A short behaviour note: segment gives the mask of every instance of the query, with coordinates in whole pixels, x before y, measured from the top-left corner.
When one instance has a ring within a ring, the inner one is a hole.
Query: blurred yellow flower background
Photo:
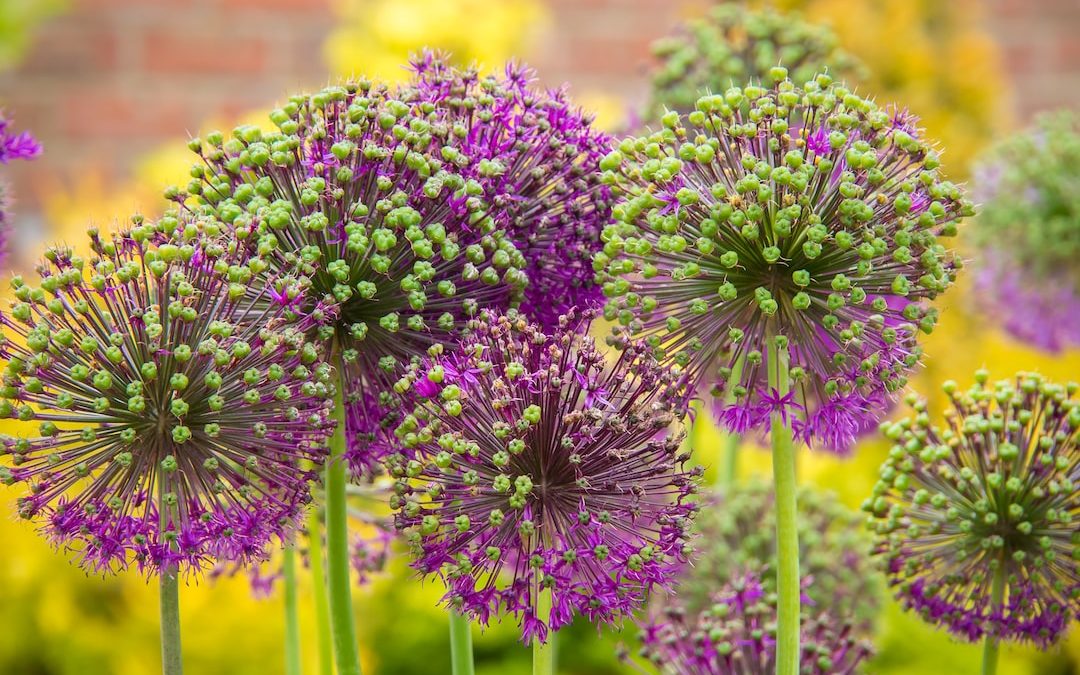
[[[881,102],[900,101],[922,118],[929,135],[942,141],[946,172],[962,179],[974,154],[1009,125],[1000,103],[1003,91],[997,46],[978,26],[980,3],[975,0],[775,0],[772,4],[833,26],[843,46],[864,62],[872,76],[863,86]],[[158,671],[156,588],[132,572],[109,580],[86,577],[12,514],[0,518],[0,672],[19,674],[45,673],[147,675]],[[515,56],[528,60],[530,45],[558,26],[542,0],[334,0],[338,21],[323,47],[331,72],[401,80],[408,55],[425,45],[452,51],[458,60],[496,66]],[[245,576],[214,581],[204,580],[182,592],[185,655],[190,673],[243,675],[281,672],[282,599],[255,600]],[[356,607],[367,673],[441,672],[448,655],[443,614],[434,606],[441,589],[416,583],[399,560],[390,572],[357,594]],[[1001,378],[1026,368],[1063,378],[1080,374],[1080,352],[1051,356],[1020,347],[964,309],[969,305],[964,286],[944,297],[940,327],[927,344],[927,367],[913,385],[933,402],[942,381],[953,378],[966,386],[974,369],[984,366]],[[72,189],[49,185],[45,212],[53,240],[79,241],[89,223],[106,227],[136,211],[151,216],[160,206],[160,192],[166,185],[186,182],[190,155],[181,137],[143,158],[132,180],[116,186],[90,175]],[[980,647],[958,644],[891,605],[882,621],[875,673],[975,673]],[[800,458],[801,479],[832,489],[854,508],[867,496],[887,447],[871,440],[848,462],[804,452]],[[619,672],[611,653],[617,638],[597,639],[595,631],[579,626],[563,644],[565,673]],[[1066,673],[1080,664],[1080,639],[1075,630],[1060,654],[1039,655],[1031,650],[1004,648],[1001,674]],[[512,630],[495,628],[475,643],[480,673],[526,673],[529,668]],[[632,103],[576,90],[580,102],[613,126]],[[316,673],[310,583],[302,577],[301,604],[307,672]],[[708,463],[716,457],[719,437],[702,415],[693,439],[695,453]],[[746,472],[768,472],[767,454],[747,448]],[[206,120],[202,130],[244,122],[261,124],[266,112],[257,111],[244,120]],[[10,492],[3,494],[2,513],[13,514]]]

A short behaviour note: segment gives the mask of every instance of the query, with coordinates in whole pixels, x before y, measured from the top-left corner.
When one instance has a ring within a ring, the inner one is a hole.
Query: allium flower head
[[[976,198],[982,203],[971,238],[979,250],[976,280],[977,299],[990,315],[1002,322],[1008,332],[1029,344],[1052,352],[1080,344],[1080,270],[1075,262],[1080,258],[1080,192],[1076,187],[1080,177],[1080,118],[1075,113],[1063,111],[1039,117],[1032,128],[1009,138],[987,152],[974,171]]]
[[[679,605],[672,605],[647,620],[642,633],[642,655],[661,673],[673,675],[767,675],[776,672],[776,633],[777,615],[776,594],[766,590],[761,580],[770,575],[765,572],[753,572],[738,577],[713,594],[710,605],[692,614]],[[866,642],[856,637],[850,624],[824,611],[802,619],[800,672],[810,675],[845,675],[856,672],[861,663],[871,655],[871,648]]]
[[[630,347],[610,364],[586,334],[583,319],[566,317],[557,332],[546,334],[517,315],[485,316],[471,323],[458,372],[472,373],[469,377],[449,377],[438,360],[411,371],[398,388],[414,390],[425,381],[438,385],[430,398],[422,399],[398,430],[405,452],[391,457],[391,474],[399,479],[392,505],[398,510],[397,525],[413,548],[416,568],[424,575],[439,574],[449,586],[445,601],[483,623],[501,609],[520,618],[524,641],[545,640],[549,629],[558,630],[579,613],[593,621],[612,622],[639,607],[651,586],[667,584],[682,558],[695,507],[688,500],[700,469],[684,472],[680,435],[669,430],[685,410],[686,394],[676,373],[660,367],[642,347]],[[546,588],[552,593],[550,619],[537,613],[538,595]]]
[[[377,397],[398,377],[400,368],[438,342],[454,337],[465,320],[482,308],[515,305],[527,283],[524,258],[493,218],[485,184],[474,178],[488,159],[458,149],[466,130],[447,111],[404,90],[400,97],[381,86],[362,81],[295,98],[269,116],[279,130],[265,135],[254,127],[239,127],[228,140],[218,132],[190,143],[202,159],[186,192],[199,197],[193,208],[212,211],[271,264],[271,268],[297,277],[308,292],[280,298],[280,303],[301,314],[325,321],[319,335],[332,342],[343,364],[349,406],[367,406],[361,391]],[[374,423],[381,416],[363,410],[348,421]],[[352,427],[349,437],[364,439],[373,429]],[[170,194],[183,204],[189,195],[174,189]],[[352,454],[367,452],[367,448],[353,447]]]
[[[912,400],[916,416],[894,424],[882,424],[887,436],[897,441],[881,470],[881,479],[864,507],[871,515],[870,523],[878,537],[877,553],[886,561],[889,580],[902,604],[961,638],[976,641],[985,635],[1047,646],[1080,616],[1080,497],[1077,489],[1080,478],[1080,401],[1075,397],[1078,384],[1056,385],[1035,374],[1019,373],[1015,380],[987,384],[988,374],[983,370],[976,374],[976,384],[966,393],[950,382],[943,387],[951,400],[944,427],[932,426],[923,401]],[[1004,584],[1000,603],[994,601],[995,576]]]
[[[444,55],[426,52],[413,60],[414,79],[410,84],[419,100],[434,103],[455,127],[468,130],[458,141],[457,149],[469,156],[483,159],[472,166],[493,207],[490,212],[525,258],[528,283],[520,310],[545,329],[557,328],[559,317],[571,309],[598,305],[602,298],[591,268],[591,258],[601,248],[600,231],[610,218],[611,203],[610,190],[600,180],[599,162],[611,149],[612,138],[592,127],[593,117],[572,105],[563,89],[541,90],[535,84],[535,72],[514,62],[507,65],[502,75],[480,76],[475,69],[456,69]]]
[[[863,69],[856,59],[840,48],[836,37],[829,28],[805,21],[796,13],[783,13],[770,8],[751,9],[736,2],[713,5],[705,16],[687,21],[672,35],[653,43],[652,51],[658,62],[652,77],[650,119],[659,119],[666,109],[693,112],[697,99],[704,94],[722,92],[735,85],[746,82],[771,83],[771,69],[780,64],[789,68],[795,81],[802,82],[812,78],[819,72],[827,72],[841,79],[857,79]]]
[[[798,493],[798,522],[800,570],[802,575],[811,580],[805,591],[809,609],[822,608],[838,616],[849,618],[861,633],[869,633],[880,606],[882,577],[874,571],[869,553],[871,545],[861,517],[844,506],[831,493],[805,488]],[[712,496],[695,519],[695,556],[680,574],[678,585],[678,604],[691,614],[707,608],[716,589],[737,578],[742,570],[760,570],[762,584],[766,592],[776,592],[775,498],[770,486],[754,481],[746,485],[730,488]]]
[[[5,363],[0,416],[36,424],[36,434],[3,438],[0,481],[27,486],[28,494],[19,500],[20,515],[37,522],[56,545],[72,551],[86,569],[107,572],[134,562],[150,573],[168,569],[195,570],[216,560],[244,562],[261,557],[272,539],[281,539],[309,498],[305,461],[320,462],[328,433],[325,377],[329,375],[317,349],[286,321],[283,308],[251,311],[275,285],[259,261],[226,243],[199,236],[180,245],[149,246],[154,226],[141,224],[109,241],[91,231],[92,258],[87,261],[62,248],[50,248],[39,268],[41,285],[35,288],[17,277],[12,284],[16,301],[0,318],[6,335],[0,353]]]
[[[702,98],[691,115],[665,114],[662,129],[646,137],[625,139],[601,163],[617,194],[614,220],[603,232],[605,247],[594,262],[608,298],[604,317],[619,322],[618,331],[646,338],[660,357],[684,365],[693,383],[722,399],[730,388],[736,402],[718,407],[718,417],[728,428],[740,433],[766,425],[770,412],[784,412],[804,440],[840,450],[851,445],[856,435],[874,422],[921,356],[916,334],[933,330],[937,313],[925,303],[952,285],[958,266],[940,239],[955,233],[957,220],[971,209],[958,188],[938,175],[938,156],[913,128],[910,116],[894,116],[821,75],[798,88],[777,69],[772,88],[749,86]],[[788,369],[792,392],[782,396],[768,384],[768,372]],[[771,364],[762,356],[774,345],[788,354],[789,364]]]

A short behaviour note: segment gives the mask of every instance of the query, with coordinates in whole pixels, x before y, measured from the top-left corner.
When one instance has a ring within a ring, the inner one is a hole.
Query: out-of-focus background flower
[[[442,48],[491,68],[516,57],[536,66],[545,85],[569,84],[572,97],[612,130],[626,127],[647,102],[649,44],[710,4],[703,0],[0,0],[0,105],[46,145],[41,158],[0,168],[16,196],[10,267],[27,273],[44,242],[80,238],[90,224],[107,226],[134,213],[154,214],[162,187],[184,181],[189,160],[183,143],[190,135],[261,118],[276,101],[351,73],[400,79],[407,55],[423,46]],[[963,181],[977,152],[1045,109],[1080,106],[1080,2],[1065,0],[777,0],[771,4],[833,27],[843,47],[864,63],[870,75],[863,88],[884,103],[898,101],[921,117],[930,137],[940,139],[948,176]],[[0,672],[18,674],[138,675],[158,671],[156,591],[133,573],[110,579],[87,578],[15,518],[12,494],[2,494],[0,506]],[[245,576],[201,582],[183,592],[184,650],[192,674],[281,672],[282,598],[255,599]],[[415,583],[399,558],[357,596],[356,608],[368,671],[373,674],[435,672],[449,660],[443,613],[434,606],[441,589]],[[940,326],[927,346],[927,366],[915,386],[930,394],[947,378],[967,383],[975,367],[986,366],[999,377],[1027,368],[1062,378],[1080,374],[1080,352],[1045,355],[1016,343],[972,310],[969,283],[945,296]],[[890,604],[881,622],[872,673],[976,673],[980,647],[958,644]],[[799,464],[803,480],[827,487],[853,507],[869,492],[886,447],[869,440],[849,462],[804,453]],[[613,646],[633,635],[611,636],[580,625],[562,643],[561,673],[620,672]],[[1080,634],[1075,631],[1061,648],[1047,655],[1005,646],[1002,673],[1063,675],[1080,671]],[[483,673],[525,673],[529,667],[512,626],[494,627],[476,640],[477,669]],[[692,442],[705,462],[717,453],[716,432],[702,424]],[[311,602],[302,603],[306,660],[315,663]],[[758,452],[746,472],[766,472],[767,456]]]

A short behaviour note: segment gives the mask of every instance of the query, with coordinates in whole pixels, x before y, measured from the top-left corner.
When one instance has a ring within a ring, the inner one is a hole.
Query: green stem
[[[330,445],[330,451],[325,470],[326,496],[326,521],[327,575],[331,624],[338,675],[361,675],[351,596],[350,556],[348,534],[346,487],[347,481],[345,453],[344,373],[342,364],[338,362],[339,380],[336,387],[335,404],[335,419],[337,423]]]
[[[729,433],[722,434],[724,447],[724,470],[718,474],[717,487],[729,487],[735,485],[738,475],[738,467],[739,451],[742,439],[741,434]],[[728,384],[724,399],[725,406],[730,406],[736,402],[735,387],[740,381],[744,363],[743,357],[738,357],[733,365],[731,374],[728,379]]]
[[[286,675],[301,675],[301,664],[296,567],[296,555],[295,546],[291,543],[285,547],[283,565],[285,616],[285,669]]]
[[[182,675],[183,669],[182,664],[179,607],[179,587],[178,570],[175,566],[167,570],[163,570],[160,576],[160,620],[163,675]]]
[[[778,576],[777,675],[796,675],[799,671],[800,649],[800,592],[799,549],[796,516],[797,512],[795,454],[792,432],[779,410],[772,414],[770,435],[772,443],[777,539]],[[776,337],[769,335],[768,340],[768,377],[770,387],[776,389],[782,398],[789,392],[787,350],[776,345]]]
[[[474,675],[474,664],[471,629],[471,625],[468,618],[456,610],[451,608],[449,612],[450,639],[451,649],[452,675]]]
[[[988,633],[984,639],[984,645],[981,675],[996,675],[999,652],[999,640]],[[992,586],[992,607],[1000,607],[1004,601],[1005,581],[1006,577],[1004,567],[1003,560],[999,560],[999,564],[995,571]]]
[[[307,528],[308,532],[310,567],[314,592],[317,636],[318,640],[320,675],[333,675],[333,646],[331,634],[329,602],[324,567],[324,558],[322,538],[322,523],[318,507],[312,507],[309,511]]]
[[[532,671],[533,675],[555,675],[555,632],[549,628],[547,642],[543,643],[538,639],[533,640],[533,666]],[[538,592],[536,613],[538,619],[550,625],[551,595],[550,589],[542,589]]]

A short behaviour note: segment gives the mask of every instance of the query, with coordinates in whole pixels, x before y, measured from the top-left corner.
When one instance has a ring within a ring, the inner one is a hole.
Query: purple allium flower
[[[274,270],[297,277],[306,288],[306,302],[295,311],[323,323],[317,334],[331,345],[333,365],[341,367],[347,405],[354,408],[348,417],[350,463],[355,467],[371,466],[382,451],[382,444],[369,442],[395,404],[388,391],[403,367],[442,340],[453,340],[466,319],[484,307],[507,308],[517,303],[528,281],[524,271],[525,259],[500,227],[487,185],[477,179],[487,159],[461,151],[463,130],[450,110],[419,99],[413,90],[393,91],[361,80],[308,96],[296,96],[270,116],[279,130],[266,135],[253,127],[239,127],[228,140],[216,132],[190,143],[202,159],[186,192],[173,188],[168,195],[198,211],[208,210],[233,226],[238,237],[250,243]]]
[[[12,160],[21,159],[25,160],[35,158],[41,154],[43,146],[27,131],[16,134],[9,131],[10,120],[0,112],[0,164],[6,164]]]
[[[661,673],[673,675],[769,675],[776,672],[776,633],[777,611],[775,594],[767,591],[760,581],[768,575],[764,572],[751,572],[730,581],[714,594],[708,607],[691,613],[676,602],[648,617],[642,632],[642,656]],[[824,611],[816,611],[802,620],[800,672],[810,675],[844,675],[857,672],[858,667],[872,654],[869,644],[857,637],[851,624]]]
[[[585,319],[566,316],[557,332],[548,335],[518,315],[486,316],[474,321],[458,353],[480,372],[474,384],[452,381],[437,366],[415,367],[397,386],[405,392],[424,379],[439,384],[437,395],[421,401],[398,429],[404,451],[390,458],[390,473],[398,479],[392,506],[398,511],[397,524],[414,550],[416,568],[424,575],[438,574],[448,586],[445,602],[484,624],[499,610],[518,616],[525,641],[544,640],[579,614],[592,621],[613,622],[638,608],[652,586],[667,586],[683,555],[695,507],[688,501],[701,468],[683,471],[686,455],[679,451],[682,435],[668,430],[685,413],[686,393],[678,376],[652,359],[643,345],[631,345],[610,364],[586,333]],[[538,595],[549,588],[551,595],[551,617],[537,615]],[[605,390],[604,400],[585,401],[598,389]]]
[[[678,602],[690,615],[707,608],[716,589],[734,580],[742,570],[761,570],[760,579],[767,593],[775,593],[777,567],[775,497],[771,486],[755,481],[748,484],[730,487],[709,497],[695,518],[695,555],[680,573],[678,584]],[[850,619],[860,634],[869,634],[880,608],[883,579],[874,569],[870,555],[871,543],[861,516],[845,507],[834,495],[806,487],[799,491],[797,521],[801,575],[813,581],[806,588],[809,609],[827,608],[832,614]]]
[[[880,471],[881,479],[864,506],[878,539],[876,553],[885,559],[889,581],[901,602],[930,622],[944,627],[955,635],[973,641],[988,635],[998,639],[1027,641],[1046,648],[1080,615],[1080,530],[1076,529],[1080,506],[1080,448],[1078,444],[1080,409],[1076,384],[1058,385],[1030,372],[988,386],[988,373],[979,371],[973,388],[964,393],[951,381],[943,386],[951,401],[944,428],[931,425],[925,402],[909,398],[917,415],[900,422],[882,425],[886,436],[897,442]],[[1000,598],[994,598],[995,581],[1001,585]]]
[[[480,76],[475,69],[460,70],[452,66],[444,56],[426,52],[413,61],[414,79],[408,85],[420,100],[434,103],[447,117],[447,122],[464,130],[456,149],[474,159],[475,179],[485,186],[485,194],[493,204],[492,214],[525,257],[529,284],[520,308],[534,322],[549,330],[557,326],[560,316],[570,310],[599,305],[602,297],[591,267],[592,256],[601,249],[600,232],[611,216],[610,188],[602,184],[598,162],[611,150],[612,138],[592,127],[593,117],[573,106],[564,90],[541,90],[535,86],[535,73],[519,64],[507,64],[503,75]]]
[[[1076,264],[1080,249],[1080,117],[1071,112],[1061,111],[1039,117],[1032,128],[1006,139],[986,153],[974,169],[976,196],[982,203],[972,238],[979,251],[975,288],[979,309],[1002,325],[1013,336],[1037,348],[1052,352],[1080,345],[1080,272]]]
[[[717,418],[737,432],[766,427],[773,411],[792,416],[795,431],[805,442],[844,451],[859,433],[875,424],[922,355],[916,335],[933,330],[937,314],[927,303],[952,284],[959,265],[940,240],[955,233],[957,220],[972,209],[956,186],[939,178],[937,156],[925,141],[893,125],[890,114],[821,75],[798,89],[777,68],[772,88],[749,86],[698,99],[697,110],[684,118],[673,111],[664,116],[662,129],[646,137],[624,139],[601,163],[617,195],[614,220],[602,233],[606,248],[593,261],[608,298],[604,318],[619,322],[613,342],[643,336],[660,358],[683,365],[695,386],[723,401],[730,389],[735,403],[717,405]],[[768,371],[787,368],[794,398],[778,397],[768,383]],[[773,335],[787,364],[770,364],[764,357]]]
[[[155,226],[136,221],[134,228],[107,241],[91,230],[92,257],[88,262],[65,248],[50,248],[39,268],[40,288],[15,278],[12,310],[0,316],[6,335],[0,353],[5,363],[0,416],[38,425],[35,434],[2,438],[1,482],[25,485],[29,493],[18,501],[20,515],[38,522],[55,545],[73,553],[85,569],[106,573],[134,563],[149,574],[171,569],[194,571],[215,561],[245,562],[262,558],[270,542],[284,537],[310,498],[304,461],[321,463],[329,430],[326,377],[330,374],[317,349],[278,311],[251,312],[274,283],[259,262],[225,241],[201,234],[181,244],[149,245]]]

